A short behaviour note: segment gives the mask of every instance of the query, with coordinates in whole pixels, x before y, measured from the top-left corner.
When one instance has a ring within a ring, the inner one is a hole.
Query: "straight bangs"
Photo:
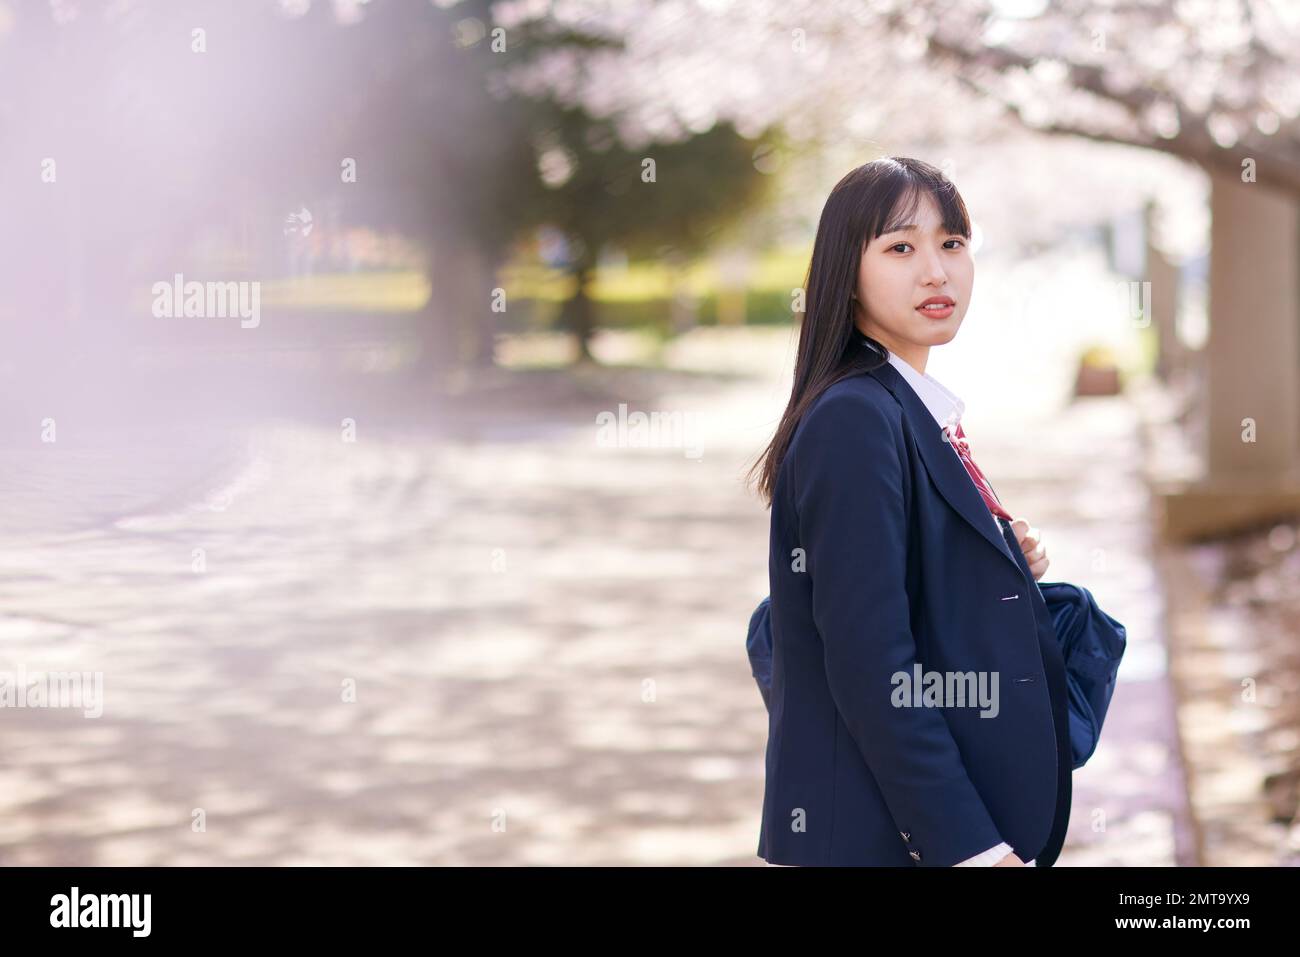
[[[868,218],[861,248],[865,250],[870,241],[912,222],[923,193],[929,193],[937,204],[945,232],[971,239],[971,228],[969,215],[963,200],[950,180],[919,174],[905,167],[900,167],[899,175],[890,178],[885,185],[885,202],[875,207],[876,214]],[[891,210],[888,216],[883,214],[885,209]]]

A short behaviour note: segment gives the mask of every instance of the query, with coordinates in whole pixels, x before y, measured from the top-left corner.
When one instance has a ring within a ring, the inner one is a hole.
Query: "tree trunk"
[[[594,272],[594,267],[591,263],[585,262],[578,265],[575,271],[576,288],[574,293],[564,305],[562,311],[562,324],[572,332],[575,338],[576,353],[575,362],[595,362],[594,357],[590,350],[590,343],[595,331],[594,305],[588,293],[588,287]]]
[[[418,341],[420,350],[417,367],[420,374],[440,374],[450,370],[492,365],[495,319],[492,307],[495,270],[489,258],[475,244],[460,242],[436,246],[428,256],[427,271],[431,288],[430,298],[419,317]]]

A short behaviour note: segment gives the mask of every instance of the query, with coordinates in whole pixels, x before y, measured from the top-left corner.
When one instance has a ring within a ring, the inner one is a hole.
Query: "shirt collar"
[[[959,423],[965,407],[961,399],[932,376],[927,373],[921,373],[890,350],[888,360],[898,371],[917,395],[940,426],[950,425],[954,426]]]

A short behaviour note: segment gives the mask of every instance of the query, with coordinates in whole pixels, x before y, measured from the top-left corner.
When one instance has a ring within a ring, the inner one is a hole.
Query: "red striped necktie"
[[[955,429],[949,436],[949,442],[957,452],[968,473],[979,491],[985,503],[992,513],[1009,521],[1013,518],[1000,504],[991,486],[971,456],[968,442],[961,426],[958,422]]]

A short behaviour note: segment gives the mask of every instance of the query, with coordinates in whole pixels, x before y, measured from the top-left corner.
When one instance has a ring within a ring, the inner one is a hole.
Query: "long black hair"
[[[887,347],[858,330],[855,324],[855,298],[862,256],[869,241],[910,221],[924,193],[934,197],[946,232],[971,238],[970,220],[963,199],[942,170],[926,162],[908,157],[885,157],[868,162],[846,174],[831,191],[820,218],[804,289],[805,308],[800,330],[791,397],[770,443],[750,469],[749,478],[759,472],[758,490],[770,507],[779,470],[801,417],[828,387],[846,377],[866,372],[888,361]]]

